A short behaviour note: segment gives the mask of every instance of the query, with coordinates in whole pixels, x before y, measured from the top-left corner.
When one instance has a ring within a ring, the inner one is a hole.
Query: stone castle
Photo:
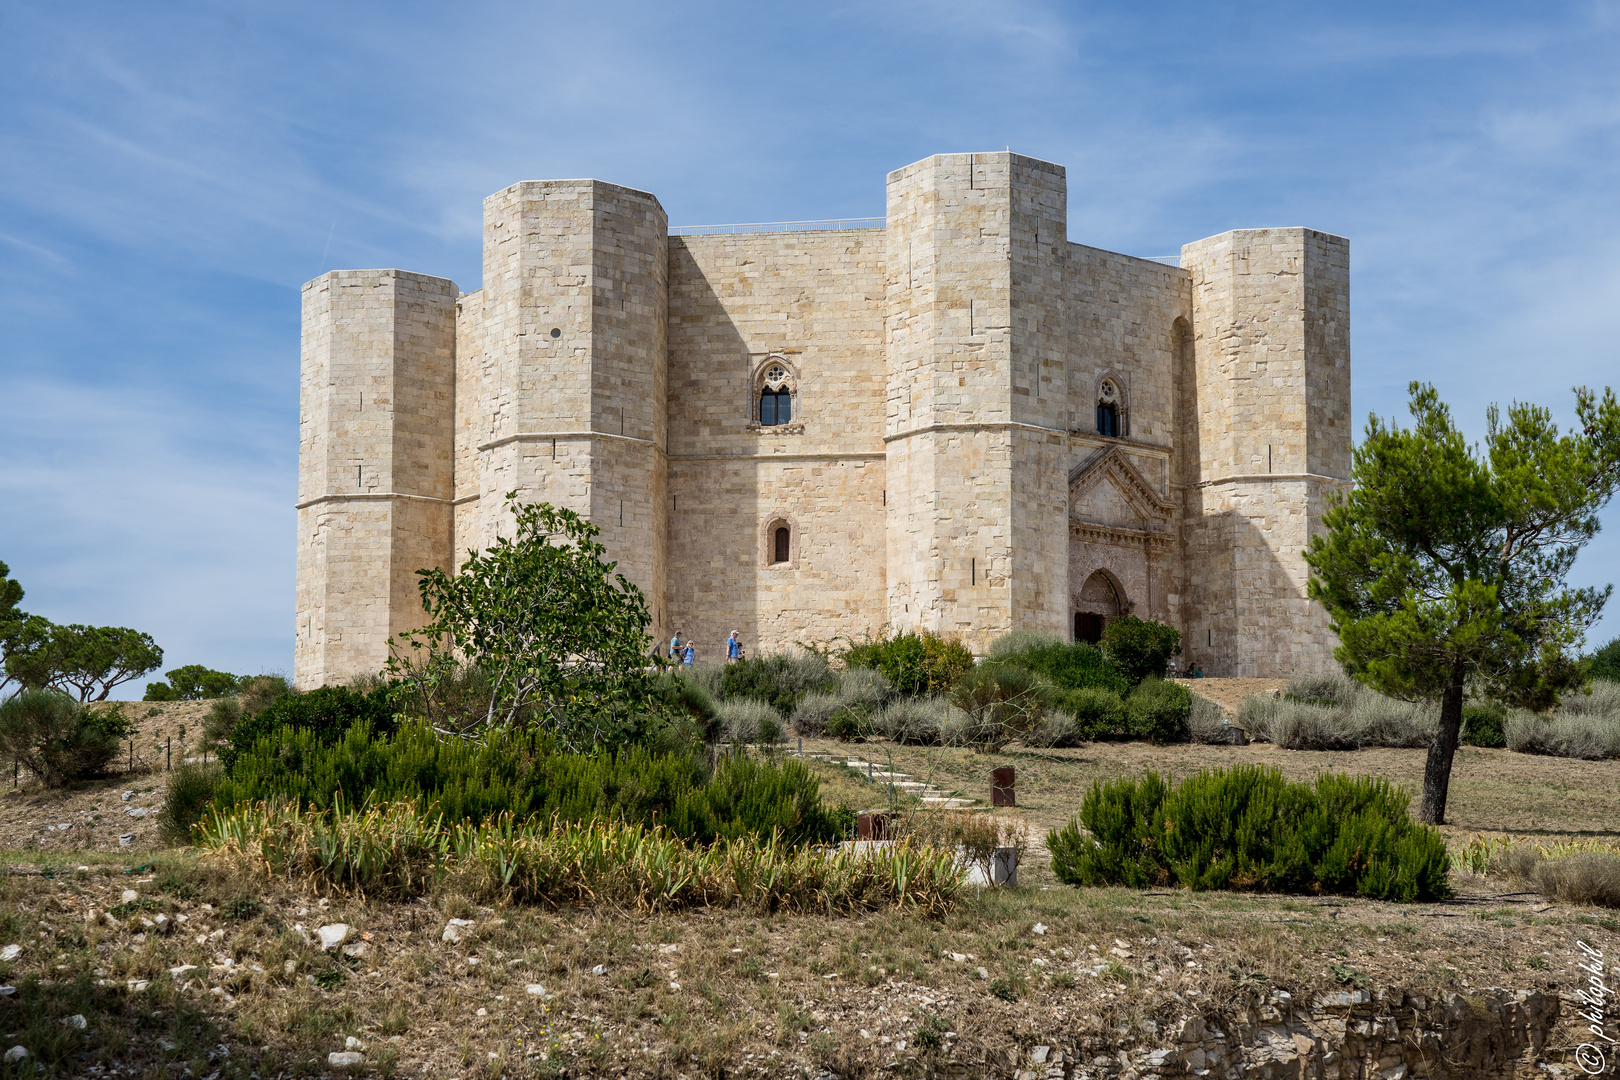
[[[751,654],[895,629],[936,630],[982,652],[993,636],[1022,627],[1094,640],[1108,618],[1127,612],[1171,623],[1183,633],[1183,659],[1210,675],[1273,676],[1329,671],[1334,640],[1323,611],[1307,599],[1303,549],[1333,492],[1347,487],[1350,447],[1348,241],[1301,227],[1231,231],[1182,247],[1179,267],[1069,242],[1064,168],[1012,153],[934,155],[887,176],[887,214],[881,227],[673,235],[654,195],[594,180],[520,182],[484,200],[483,288],[464,295],[451,280],[396,270],[332,271],[303,286],[295,682],[308,688],[381,669],[390,636],[422,622],[416,570],[453,566],[503,528],[505,492],[572,508],[594,521],[610,554],[647,595],[657,639],[683,629],[703,660],[720,659],[725,635],[737,629]]]

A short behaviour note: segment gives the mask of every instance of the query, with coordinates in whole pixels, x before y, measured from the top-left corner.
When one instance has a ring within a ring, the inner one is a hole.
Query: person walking
[[[679,662],[681,658],[682,638],[683,631],[677,631],[670,640],[669,647],[669,657],[671,661]]]
[[[726,646],[728,663],[729,662],[742,660],[742,647],[739,638],[739,632],[733,630],[727,640]]]
[[[695,661],[695,650],[692,644],[688,641],[684,646],[681,653],[681,663],[685,666],[691,667]]]

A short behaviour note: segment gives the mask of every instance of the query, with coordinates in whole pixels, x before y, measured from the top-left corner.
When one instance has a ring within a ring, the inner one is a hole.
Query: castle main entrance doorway
[[[1108,620],[1118,616],[1125,608],[1124,600],[1111,576],[1100,570],[1090,575],[1083,584],[1077,599],[1077,609],[1074,613],[1074,640],[1095,644],[1100,641],[1103,630]]]

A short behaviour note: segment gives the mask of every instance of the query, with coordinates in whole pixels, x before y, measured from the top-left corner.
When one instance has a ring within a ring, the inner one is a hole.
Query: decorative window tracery
[[[749,429],[776,434],[795,434],[803,431],[796,370],[783,358],[773,354],[756,368],[751,395]]]
[[[1096,428],[1098,434],[1107,437],[1122,438],[1128,436],[1128,406],[1123,380],[1109,371],[1099,378],[1097,385]]]

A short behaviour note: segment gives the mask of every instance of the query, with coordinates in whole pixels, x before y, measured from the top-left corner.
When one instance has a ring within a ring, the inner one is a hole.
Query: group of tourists
[[[668,659],[684,666],[692,666],[695,662],[695,648],[691,641],[685,637],[685,631],[677,631],[669,641]],[[727,662],[737,661],[743,659],[743,650],[738,631],[730,632],[725,644]],[[655,645],[653,652],[655,658],[662,656],[659,647]]]

